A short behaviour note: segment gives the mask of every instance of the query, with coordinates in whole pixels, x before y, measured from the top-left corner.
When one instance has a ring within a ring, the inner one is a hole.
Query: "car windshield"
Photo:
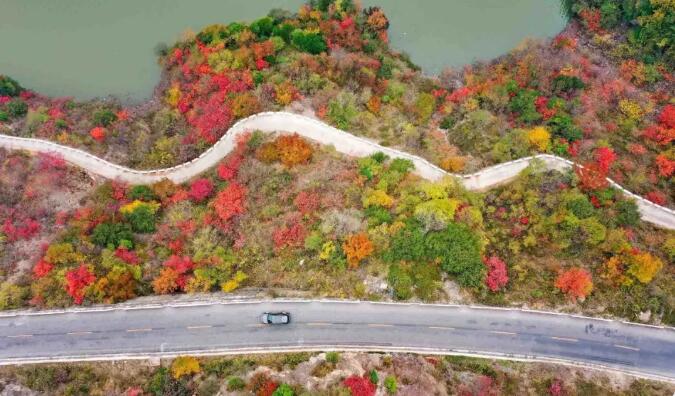
[[[278,324],[279,323],[285,323],[287,322],[287,318],[285,314],[270,314],[268,317],[269,321],[272,323]]]

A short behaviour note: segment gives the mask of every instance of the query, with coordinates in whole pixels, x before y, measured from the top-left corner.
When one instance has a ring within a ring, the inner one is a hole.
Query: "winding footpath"
[[[642,377],[675,382],[675,328],[638,325],[610,320],[526,310],[433,304],[385,303],[353,301],[296,300],[231,300],[182,304],[162,304],[131,307],[119,305],[56,311],[17,311],[0,314],[0,365],[52,362],[139,359],[177,356],[182,354],[203,355],[262,353],[289,351],[355,350],[479,356],[504,359],[548,362],[619,371]],[[282,326],[261,325],[258,318],[261,312],[286,311],[291,314],[291,324]]]
[[[91,173],[110,179],[117,179],[133,184],[150,184],[166,178],[178,183],[184,182],[216,165],[221,159],[233,150],[239,135],[248,131],[257,130],[268,132],[286,131],[293,132],[322,144],[334,146],[337,151],[352,156],[367,156],[377,152],[382,152],[391,157],[407,159],[414,163],[416,173],[426,179],[434,181],[449,176],[459,178],[465,187],[470,190],[484,190],[513,179],[534,160],[540,160],[547,169],[564,170],[573,168],[574,162],[552,155],[544,154],[528,157],[486,168],[476,173],[464,175],[450,173],[422,158],[402,151],[382,146],[333,127],[313,118],[286,112],[263,112],[241,120],[234,124],[221,139],[198,157],[188,162],[169,168],[153,170],[135,170],[111,163],[84,151],[50,142],[46,140],[0,135],[0,146],[10,149],[25,150],[32,152],[49,152],[58,154],[70,163],[80,167]],[[626,195],[635,199],[643,220],[668,229],[675,229],[675,211],[655,204],[627,190],[609,178],[609,183]]]

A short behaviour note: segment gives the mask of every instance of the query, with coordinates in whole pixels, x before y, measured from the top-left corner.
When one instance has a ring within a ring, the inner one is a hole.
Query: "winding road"
[[[381,145],[333,127],[315,119],[297,114],[284,112],[263,112],[241,120],[234,124],[220,140],[197,158],[183,164],[169,168],[153,170],[135,170],[109,162],[84,151],[39,139],[17,137],[0,134],[0,146],[10,149],[26,150],[32,152],[49,152],[58,154],[70,163],[80,167],[91,173],[110,179],[118,179],[133,184],[149,184],[167,178],[177,183],[182,183],[213,167],[234,148],[238,135],[253,130],[268,132],[286,131],[294,132],[325,145],[333,145],[338,152],[353,156],[366,156],[378,152],[383,152],[391,157],[408,159],[414,163],[416,173],[427,180],[438,180],[444,177],[450,176],[459,178],[468,190],[481,190],[490,188],[513,179],[535,159],[541,161],[547,169],[564,170],[572,168],[575,163],[556,156],[545,154],[528,157],[486,168],[474,174],[462,175],[449,173],[420,157]],[[643,220],[668,229],[675,229],[675,211],[655,204],[627,190],[609,178],[609,183],[627,195],[635,199]]]
[[[367,350],[469,355],[554,362],[617,370],[648,378],[675,381],[675,330],[600,319],[531,311],[460,306],[336,301],[313,301],[293,300],[243,301],[197,302],[185,305],[167,305],[129,307],[114,306],[76,311],[46,312],[14,312],[0,315],[0,364],[166,357],[189,353],[194,355],[309,350]],[[260,324],[258,317],[264,311],[289,311],[292,318],[291,325],[272,326]]]

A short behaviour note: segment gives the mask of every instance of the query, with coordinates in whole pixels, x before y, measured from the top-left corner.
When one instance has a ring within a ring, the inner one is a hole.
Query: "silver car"
[[[264,312],[260,317],[261,323],[265,324],[276,325],[290,324],[290,314],[286,312]]]

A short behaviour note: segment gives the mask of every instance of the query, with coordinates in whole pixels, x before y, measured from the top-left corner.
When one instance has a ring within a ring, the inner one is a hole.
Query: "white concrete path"
[[[197,158],[185,163],[169,168],[153,170],[135,170],[111,163],[84,151],[44,140],[0,135],[0,146],[10,149],[25,150],[32,152],[50,152],[59,154],[68,162],[83,168],[92,173],[111,179],[117,179],[133,184],[149,184],[167,178],[177,183],[184,182],[214,166],[234,148],[237,136],[245,132],[256,130],[267,132],[284,131],[295,132],[302,136],[326,145],[333,145],[338,152],[353,156],[367,156],[377,152],[382,152],[393,158],[401,158],[408,159],[414,163],[416,173],[427,180],[438,180],[446,176],[458,177],[468,190],[483,190],[513,179],[535,159],[541,160],[548,169],[563,170],[573,168],[574,162],[552,155],[544,154],[528,157],[486,168],[476,173],[463,175],[449,173],[420,157],[394,149],[382,146],[333,127],[313,118],[286,112],[263,112],[241,120],[234,124],[220,140]],[[609,183],[636,201],[643,220],[668,229],[675,229],[675,211],[655,204],[627,190],[609,178]]]

